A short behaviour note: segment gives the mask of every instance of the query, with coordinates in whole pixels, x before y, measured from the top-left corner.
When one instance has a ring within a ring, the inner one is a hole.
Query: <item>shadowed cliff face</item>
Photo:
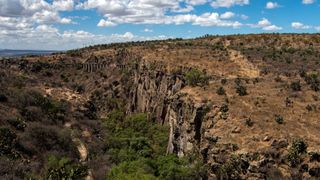
[[[138,68],[133,70],[134,72],[132,73],[133,81],[129,94],[128,101],[128,109],[129,113],[140,112],[148,113],[149,117],[155,121],[162,124],[169,124],[170,126],[169,142],[167,152],[177,154],[181,157],[185,155],[188,152],[193,152],[195,147],[200,147],[202,123],[207,110],[204,108],[208,108],[205,103],[195,104],[189,99],[184,97],[185,95],[179,91],[185,86],[183,74],[182,70],[171,73],[169,72],[159,64],[155,63],[150,64],[146,62],[141,61]]]

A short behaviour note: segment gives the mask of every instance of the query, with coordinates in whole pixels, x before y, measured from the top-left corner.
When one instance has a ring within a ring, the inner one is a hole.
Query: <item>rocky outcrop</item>
[[[184,85],[184,82],[182,70],[170,73],[160,64],[153,63],[142,61],[133,73],[134,78],[131,89],[129,93],[129,101],[128,112],[143,112],[148,113],[149,117],[155,121],[164,124],[168,124],[170,127],[169,141],[167,149],[167,153],[174,153],[181,157],[185,155],[187,152],[191,152],[198,149],[198,145],[200,144],[202,131],[202,122],[208,107],[204,104],[196,104],[191,99],[184,96],[185,94],[179,92]]]
[[[183,97],[183,94],[178,94],[170,98],[167,114],[165,120],[169,123],[170,127],[170,134],[168,146],[167,151],[169,153],[174,153],[181,157],[185,155],[186,153],[195,151],[199,150],[199,146],[201,141],[202,135],[202,126],[204,117],[208,110],[207,104],[196,104],[190,99]]]

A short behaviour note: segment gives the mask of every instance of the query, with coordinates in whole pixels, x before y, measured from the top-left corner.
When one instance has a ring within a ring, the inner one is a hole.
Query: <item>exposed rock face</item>
[[[151,64],[143,61],[134,72],[134,79],[133,86],[129,94],[129,105],[128,112],[147,112],[151,118],[160,123],[169,124],[170,130],[169,141],[167,151],[169,153],[174,153],[181,157],[185,155],[188,152],[193,152],[201,140],[201,128],[206,109],[207,108],[205,104],[196,104],[190,99],[183,96],[185,95],[179,92],[184,84],[182,73],[168,73],[160,64]]]
[[[207,107],[203,104],[195,104],[189,99],[185,99],[180,95],[182,94],[178,94],[171,98],[168,108],[168,111],[165,120],[169,123],[170,127],[170,135],[167,152],[176,154],[180,157],[184,156],[187,152],[191,152],[199,148],[200,143],[202,134],[202,122],[206,112]]]

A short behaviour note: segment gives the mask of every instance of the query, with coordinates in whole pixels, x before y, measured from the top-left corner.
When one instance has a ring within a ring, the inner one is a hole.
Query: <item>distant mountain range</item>
[[[58,51],[46,50],[16,50],[4,49],[0,49],[0,57],[15,57],[29,55],[45,55],[50,54],[55,52],[59,52]]]

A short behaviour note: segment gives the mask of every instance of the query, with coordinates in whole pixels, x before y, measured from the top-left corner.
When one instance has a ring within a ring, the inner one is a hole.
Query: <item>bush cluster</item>
[[[188,85],[195,86],[201,86],[208,85],[209,81],[209,76],[204,72],[197,69],[193,69],[185,73],[185,77],[184,75],[186,81]]]
[[[196,178],[201,176],[204,171],[201,171],[201,161],[190,160],[186,159],[180,159],[175,155],[170,155],[166,156],[166,148],[168,141],[168,127],[157,124],[154,123],[147,118],[146,114],[136,114],[126,117],[122,111],[118,110],[113,110],[103,122],[107,130],[107,139],[105,149],[107,150],[107,154],[111,155],[111,162],[116,164],[107,175],[107,179],[158,179],[156,178],[165,179],[173,179]],[[190,162],[198,162],[191,165]]]
[[[305,143],[303,139],[299,138],[295,139],[294,138],[292,145],[289,150],[288,161],[289,159],[290,166],[295,167],[296,167],[300,164],[302,160],[301,155],[305,154],[307,151],[308,146],[307,143]]]

